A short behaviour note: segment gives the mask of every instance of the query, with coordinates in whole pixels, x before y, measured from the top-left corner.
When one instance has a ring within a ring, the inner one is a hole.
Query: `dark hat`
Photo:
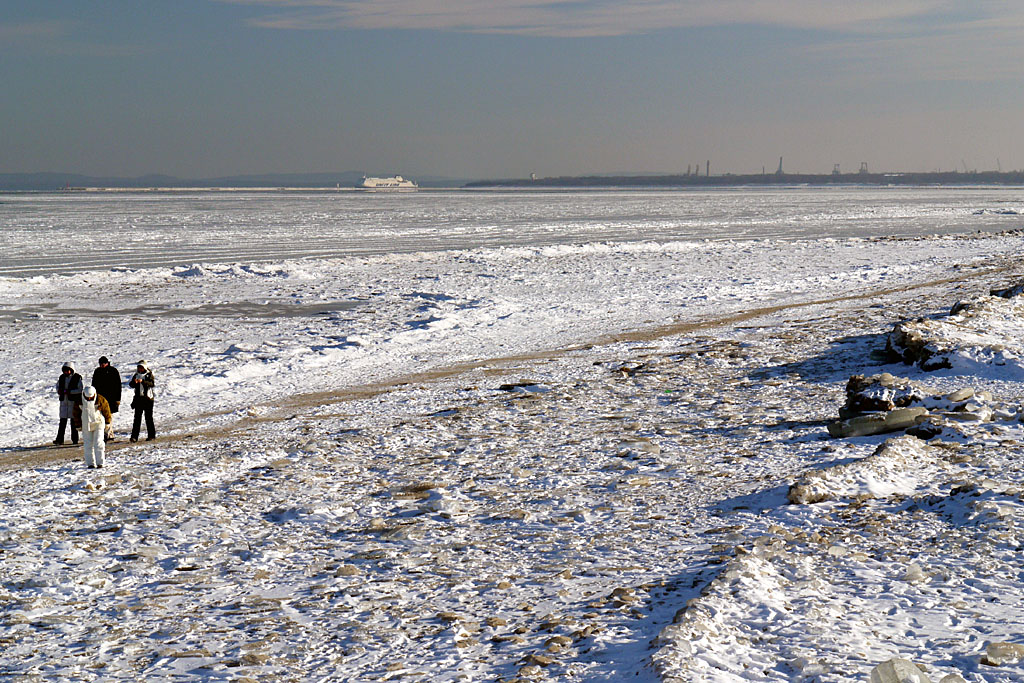
[[[99,359],[99,364],[104,364],[109,362],[108,358],[105,356],[101,356]]]

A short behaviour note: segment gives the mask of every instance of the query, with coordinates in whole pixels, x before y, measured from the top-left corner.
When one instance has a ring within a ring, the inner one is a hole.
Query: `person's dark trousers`
[[[56,444],[63,444],[67,425],[70,421],[71,440],[73,444],[78,444],[78,431],[73,420],[66,418],[61,418],[59,421],[59,428],[56,440]]]
[[[145,415],[148,439],[154,439],[156,435],[155,425],[153,417],[153,406],[152,403],[135,409],[133,425],[131,436],[131,441],[137,441],[140,433],[142,419],[144,413]]]

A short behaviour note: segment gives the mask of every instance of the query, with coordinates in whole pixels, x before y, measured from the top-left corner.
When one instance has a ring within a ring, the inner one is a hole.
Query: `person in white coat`
[[[105,460],[105,428],[112,418],[108,402],[102,396],[98,394],[95,387],[89,386],[84,389],[81,407],[82,413],[82,438],[85,464],[90,468],[102,468]]]

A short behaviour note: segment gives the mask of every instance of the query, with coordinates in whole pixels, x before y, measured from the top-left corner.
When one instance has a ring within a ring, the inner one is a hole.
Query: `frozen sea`
[[[770,189],[740,188],[709,191],[589,191],[580,192],[422,191],[414,193],[308,192],[299,191],[109,192],[0,195],[1,277],[24,277],[95,270],[167,267],[196,263],[252,262],[382,255],[392,253],[605,242],[731,240],[785,240],[918,235],[1003,230],[1024,207],[1020,188],[804,188]]]
[[[358,193],[349,191],[86,192],[0,195],[0,568],[0,674],[19,680],[263,680],[864,681],[873,667],[897,656],[923,665],[933,681],[1013,681],[1024,677],[1024,578],[1017,565],[1024,538],[1021,403],[1024,393],[1023,305],[987,296],[989,288],[1024,278],[1024,188],[849,188],[659,191]],[[77,448],[53,448],[57,404],[52,388],[65,361],[89,378],[99,355],[108,355],[126,378],[137,360],[147,360],[157,380],[156,442],[127,445],[128,409],[118,414],[106,468],[86,471]],[[938,398],[971,388],[974,400],[928,404],[946,431],[931,441],[828,437],[850,375],[885,371],[921,382]],[[887,362],[880,354],[894,322],[918,319],[952,360],[938,373]],[[826,495],[817,503],[787,504],[786,488],[814,471]],[[946,316],[956,300],[972,302],[960,316]]]
[[[284,395],[372,383],[463,362],[585,344],[605,336],[743,310],[751,306],[800,301],[920,277],[973,254],[970,247],[944,239],[918,240],[899,253],[878,240],[997,232],[1020,225],[1021,191],[1013,188],[786,188],[664,192],[646,191],[522,192],[423,191],[414,193],[305,192],[297,191],[103,192],[3,195],[0,199],[0,319],[8,365],[0,384],[11,399],[0,424],[0,447],[39,443],[54,410],[49,390],[66,361],[88,376],[100,354],[127,372],[142,358],[161,370],[164,417],[231,410]]]

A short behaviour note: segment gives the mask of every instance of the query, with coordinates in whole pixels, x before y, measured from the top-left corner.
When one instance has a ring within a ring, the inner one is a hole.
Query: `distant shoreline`
[[[589,176],[567,176],[538,178],[472,181],[463,186],[470,189],[495,187],[510,188],[571,188],[602,187],[639,188],[773,186],[957,186],[985,185],[1008,186],[1024,185],[1024,171],[992,172],[862,173],[840,174],[793,174],[785,173],[701,176],[697,175]]]
[[[554,178],[531,181],[506,180],[502,181],[479,181],[459,186],[420,187],[414,190],[392,191],[317,186],[269,187],[227,186],[216,187],[190,186],[135,187],[129,186],[105,186],[46,189],[0,189],[0,196],[32,195],[201,194],[270,194],[274,193],[368,195],[408,195],[450,192],[487,193],[593,191],[675,191],[734,188],[765,189],[796,189],[809,187],[830,188],[889,188],[906,187],[963,188],[1024,188],[1024,177],[1018,182],[985,182],[962,177],[959,182],[932,182],[904,180],[900,182],[821,182],[799,180],[807,176],[787,176],[785,180],[770,182],[749,182],[738,180],[739,176],[733,176],[677,182],[659,178],[629,180],[580,178]]]
[[[1024,171],[948,172],[814,174],[781,173],[702,175],[692,174],[619,174],[471,180],[431,177],[417,179],[420,191],[566,189],[682,189],[726,187],[782,187],[791,186],[849,187],[926,186],[938,187],[993,186],[1024,186]],[[195,180],[153,175],[134,178],[116,178],[47,173],[35,174],[0,174],[0,194],[30,193],[131,192],[288,192],[329,192],[368,191],[357,189],[351,172],[336,174],[287,174],[279,176],[240,176]]]

